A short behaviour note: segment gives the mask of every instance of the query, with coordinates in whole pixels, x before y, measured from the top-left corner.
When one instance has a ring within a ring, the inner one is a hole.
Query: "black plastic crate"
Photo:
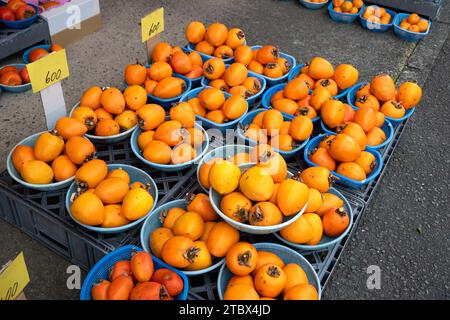
[[[39,15],[35,23],[28,27],[23,29],[9,29],[4,26],[0,26],[0,60],[29,47],[40,43],[47,44],[51,44],[51,38],[47,21],[41,17]]]
[[[352,229],[350,233],[341,242],[326,249],[315,251],[299,251],[313,266],[318,273],[322,288],[324,287],[334,268],[346,243],[350,237],[358,223],[364,211],[365,207],[364,202],[355,198],[351,195],[345,194],[353,210],[354,218]],[[217,288],[217,280],[219,269],[217,269],[204,275],[189,277],[190,281],[189,299],[200,300],[208,299],[206,300],[218,299]],[[176,192],[172,192],[165,200],[170,201],[183,198],[187,193],[191,192],[198,193],[203,191],[197,181],[195,175],[187,181]],[[241,233],[241,240],[245,241],[249,241],[253,243],[262,242],[270,242],[279,243],[285,245],[272,235],[253,235],[245,233]],[[130,239],[129,244],[134,244],[141,247],[139,230],[135,230],[135,234]]]
[[[41,242],[51,250],[87,271],[102,257],[127,242],[134,230],[116,234],[100,234],[83,228],[74,222],[66,212],[65,207],[65,198],[67,189],[48,192],[42,192],[26,188],[12,179],[6,171],[0,174],[0,218],[10,223],[37,240]],[[190,169],[174,172],[161,172],[150,169],[132,154],[129,141],[112,145],[96,145],[98,157],[110,163],[121,163],[135,166],[149,173],[156,183],[159,191],[159,203],[164,202],[168,194],[175,192],[193,173],[195,169]],[[141,228],[137,225],[136,229]]]

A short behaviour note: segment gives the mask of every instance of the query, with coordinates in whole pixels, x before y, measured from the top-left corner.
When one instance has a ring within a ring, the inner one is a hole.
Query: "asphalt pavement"
[[[360,70],[360,80],[367,80],[379,72],[388,72],[398,79],[416,79],[425,84],[423,102],[411,119],[378,187],[378,191],[368,207],[359,227],[344,252],[324,292],[324,299],[410,299],[450,298],[449,271],[450,224],[448,195],[450,176],[448,88],[450,69],[450,42],[448,38],[448,23],[435,23],[428,38],[418,45],[398,39],[392,31],[384,34],[373,33],[361,28],[358,23],[349,25],[333,23],[325,9],[317,11],[305,9],[295,1],[256,0],[248,1],[230,0],[181,2],[176,0],[152,2],[142,0],[129,1],[125,7],[122,0],[102,0],[102,29],[67,47],[71,76],[62,82],[67,108],[73,106],[79,99],[84,89],[92,85],[117,85],[123,82],[123,69],[129,63],[145,60],[145,51],[140,39],[139,19],[162,5],[166,10],[166,27],[161,39],[174,44],[184,45],[184,27],[193,19],[208,22],[220,21],[230,26],[238,26],[245,30],[249,44],[276,44],[284,51],[296,57],[297,61],[305,62],[319,54],[336,64],[351,63]],[[32,281],[26,291],[28,297],[34,299],[78,299],[79,290],[68,290],[66,269],[69,263],[5,222],[0,221],[0,262],[23,250]],[[0,125],[2,136],[0,143],[0,169],[4,170],[6,156],[12,146],[28,135],[45,129],[45,120],[39,95],[29,92],[22,94],[3,94],[0,98]],[[367,268],[373,264],[381,269],[381,288],[372,290],[367,288]],[[21,59],[18,55],[1,61],[1,65]],[[439,20],[447,22],[449,18],[447,6]]]

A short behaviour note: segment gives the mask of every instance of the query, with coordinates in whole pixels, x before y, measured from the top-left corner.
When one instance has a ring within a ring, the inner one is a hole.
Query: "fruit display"
[[[139,119],[138,112],[147,102],[147,95],[144,89],[139,86],[131,86],[126,88],[123,92],[114,87],[102,88],[98,86],[93,86],[86,90],[81,97],[79,105],[73,108],[69,117],[64,117],[58,120],[55,129],[59,131],[64,138],[68,138],[74,134],[81,135],[88,134],[89,136],[102,137],[109,137],[116,136],[124,132],[129,132],[137,126]]]
[[[187,275],[194,275],[206,272],[220,266],[231,246],[239,241],[240,235],[238,231],[227,223],[220,221],[211,204],[208,195],[201,193],[186,195],[186,199],[169,202],[158,209],[144,224],[141,234],[141,240],[144,248],[148,248],[151,253],[173,267],[183,270]]]
[[[0,85],[16,87],[21,85],[30,83],[30,80],[27,69],[25,65],[8,65],[0,68]]]
[[[191,107],[197,117],[199,117],[203,120],[205,119],[216,125],[223,125],[236,123],[240,119],[247,113],[248,108],[248,104],[244,97],[240,95],[231,95],[222,91],[223,90],[213,87],[202,87],[193,90],[185,96],[183,100]]]
[[[53,52],[56,52],[64,49],[61,45],[57,44],[53,44],[51,45],[44,45],[33,47],[29,49],[24,53],[23,58],[25,63],[31,63],[36,61],[44,57]]]
[[[382,165],[379,154],[374,151],[367,149],[365,143],[362,133],[361,127],[353,123],[348,125],[346,133],[341,132],[335,135],[324,135],[314,138],[310,143],[305,150],[305,161],[315,166],[315,170],[321,170],[323,175],[330,175],[330,170],[334,175],[337,174],[354,182],[354,181],[368,183],[368,178],[373,179],[379,174]]]
[[[333,189],[322,192],[314,188],[310,188],[307,207],[304,214],[292,224],[282,229],[276,236],[281,240],[285,240],[288,244],[298,248],[305,249],[317,248],[330,245],[349,231],[352,223],[351,208],[346,201],[342,194]],[[304,175],[310,174],[306,169]]]
[[[217,66],[215,66],[216,63],[221,64],[221,62],[211,61],[210,63],[209,60],[205,62],[204,70],[206,79],[212,78],[209,80],[204,82],[203,84],[216,88],[233,95],[240,95],[247,100],[253,96],[259,96],[265,88],[265,79],[256,75],[247,69],[245,65],[239,62],[236,62],[225,68],[221,74],[216,72]],[[221,66],[219,69],[222,70]]]
[[[46,185],[61,182],[66,182],[70,180],[75,176],[79,166],[87,159],[91,158],[95,153],[95,147],[88,139],[78,136],[65,141],[58,131],[48,131],[29,137],[11,151],[10,156],[11,162],[17,172],[26,183],[33,185]]]
[[[256,248],[261,244],[255,246],[247,242],[238,242],[231,247],[226,256],[226,261],[227,273],[232,273],[228,280],[224,282],[223,294],[221,291],[223,300],[272,300],[276,299],[289,300],[319,300],[319,293],[313,284],[311,284],[306,271],[296,262],[286,261],[280,256],[276,250],[268,251]],[[220,273],[218,281],[223,281],[220,277],[224,273]]]
[[[394,17],[392,15],[389,11],[382,7],[374,5],[370,5],[365,8],[361,17],[361,18],[366,20],[369,23],[373,25],[387,25],[392,23]]]
[[[281,155],[275,152],[267,145],[259,145],[252,150],[250,157],[255,164],[250,164],[239,166],[227,160],[216,160],[210,168],[208,177],[212,204],[217,213],[224,218],[227,222],[240,228],[242,224],[248,224],[257,228],[253,230],[273,229],[264,227],[278,226],[285,222],[291,223],[298,217],[308,200],[308,187],[287,171],[287,164]],[[253,228],[246,228],[246,232],[251,232]]]
[[[238,48],[246,43],[246,38],[244,32],[239,28],[229,28],[224,24],[217,22],[209,24],[207,27],[201,22],[197,21],[192,21],[186,26],[185,33],[185,39],[189,42],[190,48],[206,56],[213,56],[222,59],[228,59],[234,57],[235,53]]]
[[[36,15],[37,13],[36,9],[23,0],[9,0],[7,6],[0,7],[0,20],[9,21],[19,21],[28,19]]]
[[[166,117],[165,110],[160,106],[156,104],[148,104],[144,106],[137,111],[137,115],[139,122],[140,130],[133,135],[132,140],[136,135],[136,141],[140,152],[139,156],[152,163],[163,165],[177,165],[190,162],[205,152],[208,139],[206,132],[199,125],[195,124],[195,112],[187,102],[180,102],[172,107],[169,112],[169,116]]]
[[[264,110],[266,109],[258,109],[249,113],[248,118],[242,125],[243,136],[255,143],[269,144],[275,149],[284,152],[298,151],[301,147],[309,138],[313,131],[313,122],[309,117],[302,115],[298,115],[292,119],[283,116],[282,112],[276,109]]]
[[[405,30],[412,32],[419,33],[423,33],[427,32],[429,27],[429,23],[427,19],[422,18],[416,13],[411,13],[413,14],[409,14],[406,18],[402,19],[399,25],[399,27]]]
[[[172,46],[168,43],[164,42],[159,42],[155,47],[152,54],[152,59],[153,63],[147,69],[147,78],[144,83],[144,86],[149,94],[152,94],[153,90],[158,84],[158,83],[166,78],[170,77],[174,74],[180,74],[190,79],[200,78],[203,74],[203,68],[202,70],[203,63],[202,58],[199,53],[194,51],[190,52],[186,52],[178,46]],[[133,79],[127,79],[132,81]]]
[[[93,159],[82,164],[75,174],[75,182],[69,189],[67,196],[68,211],[77,222],[85,226],[94,226],[98,227],[95,231],[102,231],[101,229],[117,228],[125,226],[142,219],[152,211],[157,200],[157,190],[153,180],[144,172],[139,169],[130,166],[122,165],[112,165],[108,166],[104,160],[98,159]]]
[[[252,47],[252,56],[250,61],[247,66],[248,70],[258,74],[264,75],[266,77],[270,79],[277,79],[287,75],[293,66],[291,58],[286,55],[282,56],[279,50],[279,48],[273,45],[265,45],[261,46],[256,46]]]
[[[415,82],[408,81],[404,82],[397,87],[394,81],[390,75],[382,73],[372,78],[370,82],[354,88],[353,92],[349,93],[348,100],[356,109],[360,109],[369,108],[374,110],[375,112],[383,114],[387,119],[394,120],[401,119],[411,114],[411,110],[420,104],[422,96],[422,88]]]
[[[360,10],[364,5],[364,2],[361,0],[354,0],[350,1],[342,0],[333,0],[332,2],[333,6],[333,10],[336,12],[347,14],[358,14]]]
[[[190,86],[181,76],[173,74],[173,70],[182,71],[181,68],[186,69],[183,71],[190,70],[185,73],[191,72],[192,64],[189,56],[182,51],[176,51],[175,56],[170,56],[171,65],[170,63],[163,61],[157,61],[147,68],[139,63],[127,65],[125,69],[124,76],[127,86],[136,88],[137,86],[145,90],[139,90],[151,96],[161,99],[172,99],[181,96]],[[174,64],[176,66],[180,65],[180,69],[177,68],[173,69]],[[160,45],[164,43],[159,43]]]
[[[173,270],[164,267],[156,268],[157,264],[149,253],[144,251],[133,251],[130,260],[120,260],[114,263],[110,270],[108,279],[98,279],[92,286],[90,293],[92,300],[172,300],[183,293],[185,284],[183,278]]]

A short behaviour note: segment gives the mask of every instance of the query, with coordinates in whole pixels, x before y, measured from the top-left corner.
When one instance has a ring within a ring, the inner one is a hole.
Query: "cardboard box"
[[[63,5],[43,13],[42,12],[42,17],[47,20],[51,37],[53,43],[57,43],[63,46],[67,46],[70,43],[77,41],[85,36],[97,31],[101,28],[101,20],[99,0],[73,0]]]

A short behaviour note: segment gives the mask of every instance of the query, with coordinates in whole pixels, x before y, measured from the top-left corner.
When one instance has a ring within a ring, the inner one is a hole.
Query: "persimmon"
[[[107,165],[105,161],[100,159],[94,159],[85,163],[78,169],[76,173],[75,178],[79,186],[83,189],[93,189],[102,181],[106,178],[108,171]]]
[[[206,109],[201,105],[200,101],[201,100],[197,97],[190,99],[187,101],[193,110],[195,114],[201,116],[201,117],[205,117],[206,113]]]
[[[288,73],[291,69],[291,64],[286,58],[280,57],[276,60],[276,64],[279,65],[282,70],[283,74],[284,74]]]
[[[173,63],[173,59],[171,59],[171,64],[170,64],[164,61],[158,61],[153,63],[149,68],[147,72],[149,77],[153,80],[158,82],[165,78],[170,77],[173,75],[173,70],[171,65]],[[187,72],[190,71],[189,69]]]
[[[318,165],[322,167],[324,167],[332,171],[334,171],[336,167],[336,162],[328,153],[327,149],[319,147],[319,148],[314,151],[309,157],[309,160]]]
[[[187,89],[187,85],[183,79],[175,77],[167,77],[160,81],[155,87],[152,94],[156,97],[163,99],[170,99],[176,97],[180,95]]]
[[[315,81],[306,73],[300,73],[297,77],[297,79],[304,81],[309,89],[313,89],[315,85]]]
[[[380,104],[377,98],[373,95],[368,94],[370,95],[365,95],[355,100],[355,106],[359,108],[361,108],[365,107],[375,109],[373,110],[378,111],[380,108]]]
[[[338,197],[337,195],[330,193],[322,193],[322,198],[323,202],[321,206],[315,213],[319,215],[319,216],[323,216],[325,212],[334,207],[340,207],[344,205],[344,204],[343,200]]]
[[[264,66],[260,63],[258,61],[252,60],[247,66],[248,70],[258,74],[263,74],[264,72]]]
[[[138,109],[136,112],[138,119],[138,123],[141,129],[146,131],[150,130],[154,130],[160,126],[165,120],[165,111],[160,105],[154,104],[147,104]]]
[[[321,110],[321,115],[322,119],[326,126],[332,129],[336,128],[340,124],[344,121],[345,113],[345,109],[344,105],[341,101],[337,100],[328,100],[322,105]]]
[[[199,213],[192,211],[188,211],[179,217],[175,222],[173,226],[173,231],[176,236],[184,236],[189,238],[195,241],[200,238],[204,231],[204,221],[202,217]]]
[[[206,41],[201,41],[195,45],[195,50],[204,54],[212,56],[213,54],[215,49],[213,45]]]
[[[417,13],[413,13],[408,16],[408,22],[411,24],[416,24],[420,21],[420,17]]]
[[[330,147],[328,151],[331,157],[338,161],[353,161],[357,159],[360,155],[361,150],[360,146],[357,141],[356,141],[350,136],[343,133],[339,133],[331,142]]]
[[[129,85],[143,85],[143,84],[146,79],[147,75],[147,72],[146,67],[140,64],[131,64],[126,67],[125,71],[125,75],[124,75],[126,83]]]
[[[251,123],[251,124],[245,127],[244,130],[244,136],[249,139],[260,143],[267,143],[268,141],[267,135],[265,134],[264,130],[260,128],[257,124],[253,123]]]
[[[270,142],[273,147],[278,149],[282,151],[290,151],[294,148],[295,144],[293,138],[288,134],[277,134],[279,135],[272,136]]]
[[[386,101],[382,106],[381,105],[380,112],[386,116],[393,118],[400,118],[404,116],[406,111],[402,104],[397,102],[393,100],[388,100],[390,101]]]
[[[29,54],[29,56],[28,58],[30,62],[34,62],[48,55],[49,53],[48,51],[42,48],[35,48],[37,49],[33,49]]]
[[[281,112],[277,110],[272,109],[267,111],[266,111],[263,117],[262,122],[262,128],[266,130],[267,130],[267,134],[270,136],[279,134],[279,130],[280,130],[282,126],[284,121],[283,116]]]
[[[307,242],[304,244],[311,245],[315,245],[319,244],[322,238],[323,234],[323,227],[322,223],[321,218],[318,214],[314,213],[307,213],[302,215],[308,222],[312,228],[312,238]]]
[[[82,96],[80,101],[80,105],[89,107],[95,110],[101,107],[101,97],[103,90],[98,86],[92,86],[84,92]]]
[[[229,59],[227,58],[233,57],[233,49],[227,45],[222,45],[216,48],[215,49],[213,55],[218,58],[225,59]]]
[[[359,165],[354,162],[343,162],[338,165],[336,172],[344,176],[354,180],[359,180],[359,181],[363,180],[367,177],[365,172]]]
[[[39,136],[35,142],[34,149],[34,156],[36,160],[40,160],[44,162],[48,162],[52,161],[58,157],[62,153],[64,149],[64,141],[62,137],[58,135],[55,131],[48,131],[43,133]]]
[[[132,221],[138,220],[148,214],[152,208],[154,203],[154,199],[148,188],[131,188],[125,196],[122,202],[122,213],[125,218]]]
[[[252,202],[240,192],[233,192],[226,195],[221,199],[220,206],[220,210],[228,217],[236,221],[243,223],[247,222],[248,220],[250,210],[252,207]]]
[[[276,265],[282,268],[284,268],[285,265],[282,259],[276,254],[272,252],[266,251],[258,251],[258,258],[256,263],[256,267],[252,273],[253,276],[255,276],[258,270],[263,266],[267,264],[271,264]]]
[[[98,136],[111,136],[119,134],[121,129],[119,124],[114,120],[108,119],[103,119],[105,120],[100,120],[97,124],[95,128],[95,135]]]
[[[211,230],[209,236],[207,240],[207,247],[209,252],[214,256],[219,258],[224,257],[232,246],[239,241],[240,235],[238,231],[231,226],[226,223],[227,222],[219,221]]]
[[[241,175],[239,182],[239,186],[242,193],[248,198],[253,201],[267,201],[271,196],[273,192],[274,187],[274,183],[272,178],[270,174],[264,169],[256,166],[249,169]]]
[[[331,99],[331,93],[325,88],[321,86],[320,87],[314,90],[311,96],[310,103],[311,106],[317,111],[321,110],[321,106],[327,101]]]
[[[180,102],[175,105],[171,107],[169,112],[170,118],[171,120],[175,120],[179,121],[182,125],[182,127],[187,129],[190,128],[194,127],[195,121],[195,114],[190,105],[186,102]]]
[[[380,128],[384,125],[385,121],[385,115],[381,112],[377,112],[376,115],[376,127]]]
[[[243,83],[242,85],[248,89],[249,90],[250,90],[253,95],[257,93],[261,90],[262,86],[260,81],[255,77],[248,77]]]
[[[241,176],[241,172],[238,166],[229,161],[216,161],[212,166],[209,173],[209,182],[212,188],[220,194],[223,195],[233,192],[237,188],[239,184],[239,180]]]
[[[227,39],[228,33],[228,29],[224,24],[215,22],[211,24],[207,27],[205,36],[205,40],[215,47],[217,47],[225,43]]]
[[[338,91],[338,87],[335,81],[331,79],[320,79],[316,81],[315,84],[314,88],[316,89],[319,87],[323,87],[329,91],[331,95],[332,96],[333,96],[337,95]]]
[[[332,140],[335,138],[335,135],[331,135],[327,136],[324,136],[320,142],[318,146],[319,148],[323,148],[327,150],[329,150],[330,145]]]
[[[343,122],[349,122],[353,121],[354,116],[355,112],[355,111],[349,104],[345,103],[344,103],[345,113]]]
[[[379,100],[383,102],[390,100],[395,99],[396,93],[395,85],[394,81],[390,75],[386,74],[380,74],[371,79],[370,85],[370,92]]]
[[[89,192],[85,192],[75,198],[73,202],[70,206],[70,210],[74,218],[80,223],[92,226],[99,225],[103,223],[105,217],[104,212],[104,206],[101,200],[94,194]],[[25,167],[29,162],[24,165],[24,169]]]
[[[280,231],[280,235],[285,239],[290,242],[298,244],[303,244],[309,242],[313,237],[313,230],[311,225],[308,221],[304,216],[304,215],[300,216],[296,221],[284,228]]]
[[[333,77],[335,72],[333,67],[331,63],[325,59],[321,57],[315,57],[309,62],[308,67],[308,75],[315,80],[324,79],[329,79]]]
[[[297,103],[293,100],[286,98],[280,98],[272,102],[272,107],[277,110],[291,115],[294,115],[298,110],[299,109]]]
[[[375,110],[371,108],[363,107],[365,108],[359,108],[355,113],[354,117],[353,122],[357,123],[366,133],[373,129],[376,125],[377,119]]]
[[[187,26],[185,31],[185,35],[188,42],[196,44],[197,43],[198,43],[204,39],[206,33],[206,29],[203,23],[198,21],[191,21]]]
[[[319,298],[317,291],[312,285],[308,284],[299,284],[297,285],[292,287],[287,291],[285,292],[284,296],[284,300],[318,300]]]
[[[31,184],[48,184],[52,182],[54,175],[52,168],[48,164],[43,161],[34,159],[35,160],[30,160],[23,163],[20,173],[24,181],[25,181]]]
[[[418,84],[414,82],[403,82],[399,87],[396,96],[397,101],[402,104],[403,107],[407,110],[412,108],[416,106],[420,103],[422,95],[422,90]]]
[[[248,284],[245,284],[241,283],[243,284],[238,284],[228,287],[225,291],[223,297],[224,300],[259,300],[259,296],[258,294],[252,285]]]
[[[163,227],[167,228],[172,229],[177,219],[183,215],[187,211],[181,208],[173,207],[175,208],[170,208],[169,210],[165,210],[161,212],[159,219],[163,225]]]
[[[131,272],[134,278],[139,282],[145,282],[150,280],[153,274],[154,270],[154,264],[151,256],[148,252],[144,251],[137,252],[132,252],[132,254],[130,262],[130,266]]]
[[[250,274],[254,270],[255,270],[258,258],[258,253],[255,247],[251,244],[247,242],[238,242],[232,246],[229,250],[226,255],[226,264],[228,268],[234,275],[243,276]]]
[[[182,125],[179,121],[175,120],[170,120],[164,122],[158,126],[156,130],[153,138],[168,145],[168,146],[173,147],[180,143],[182,141],[183,137]]]
[[[23,81],[19,74],[15,72],[11,71],[6,72],[0,76],[0,84],[6,85],[9,86],[18,86],[22,84],[24,82]]]
[[[334,80],[336,81],[338,87],[342,90],[348,89],[357,83],[359,77],[359,73],[357,69],[353,66],[349,64],[341,64],[336,67],[336,68],[334,76]]]
[[[161,61],[166,62],[170,62],[172,52],[172,48],[170,44],[165,42],[159,42],[154,48],[152,54],[152,59],[154,63],[157,62]]]
[[[138,118],[136,114],[133,110],[125,110],[124,112],[114,118],[114,120],[119,126],[121,131],[126,131],[131,129],[135,127],[138,123]]]
[[[102,224],[101,223],[101,227],[106,228],[113,228],[123,226],[129,224],[130,222],[129,220],[122,216],[121,211],[122,213],[122,206],[119,204],[113,204],[111,205],[105,205],[104,208],[104,213],[105,217]]]
[[[354,122],[350,122],[339,125],[337,128],[337,133],[342,133],[347,135],[354,139],[358,144],[360,148],[361,151],[365,149],[367,142],[367,138],[366,134],[359,124],[358,124]]]
[[[279,224],[283,222],[283,216],[280,210],[274,203],[267,201],[262,201],[264,202],[259,202],[253,206],[250,210],[249,215],[249,224],[257,226],[271,226]]]
[[[218,219],[218,216],[212,206],[208,195],[204,193],[200,193],[196,194],[188,194],[187,197],[188,203],[187,210],[196,212],[201,215],[202,219],[206,222],[207,221],[214,221]]]
[[[201,68],[203,71],[202,67],[203,65],[203,61],[201,55],[197,52],[193,51],[189,53],[188,56],[191,61],[192,65],[192,67],[197,66]]]
[[[326,192],[330,189],[332,180],[331,177],[330,170],[326,168],[322,167],[309,167],[300,173],[300,180],[310,188],[314,188],[321,192],[321,193]]]
[[[132,278],[128,275],[121,275],[112,281],[109,287],[107,294],[108,300],[129,300],[132,291],[134,287],[134,284]]]
[[[174,297],[182,293],[184,287],[184,283],[182,278],[174,271],[166,268],[162,268],[155,271],[152,276],[151,281],[156,282],[162,284],[170,295]]]
[[[130,300],[172,300],[172,297],[169,295],[164,286],[159,283],[155,282],[151,282],[145,281],[147,282],[139,282],[132,290],[130,294]]]
[[[274,298],[278,296],[283,290],[286,285],[287,281],[286,275],[281,267],[274,264],[268,264],[259,268],[255,276],[254,282],[256,291],[261,295],[265,297],[269,297]]]
[[[107,178],[98,184],[95,189],[95,193],[100,199],[104,204],[114,204],[121,203],[123,199],[129,190],[128,183],[122,179],[118,178]]]
[[[162,249],[161,255],[163,260],[170,265],[177,268],[184,268],[188,267],[190,263],[192,263],[196,253],[199,251],[195,245],[194,241],[187,237],[181,236],[174,236],[166,241]]]
[[[206,243],[205,241],[195,241],[194,244],[195,246],[198,250],[196,254],[193,258],[193,260],[188,267],[184,268],[187,270],[191,271],[204,269],[210,267],[212,264],[212,257],[210,253],[207,248]]]
[[[245,35],[244,33],[241,29],[237,28],[233,28],[229,30],[225,44],[226,43],[231,49],[236,49],[241,46],[245,44]]]
[[[274,63],[269,63],[264,67],[263,72],[263,74],[268,77],[273,78],[278,78],[283,76],[283,72],[282,69],[278,64]]]
[[[144,158],[152,162],[160,164],[169,164],[172,160],[172,150],[169,145],[164,142],[156,140],[152,140],[144,147],[143,154]]]
[[[279,57],[279,50],[277,47],[270,45],[265,45],[258,49],[258,50],[256,54],[256,60],[260,63],[264,65],[266,65],[270,63],[276,63],[276,62]]]
[[[104,109],[104,108],[101,107],[94,110],[94,111],[97,117],[97,119],[98,121],[107,119],[112,120],[113,120],[113,115]]]
[[[219,161],[224,159],[218,158],[214,158],[212,159],[211,159],[202,164],[199,171],[199,183],[204,187],[208,189],[210,188],[209,177],[209,173],[211,168],[216,161]]]
[[[223,76],[224,79],[229,86],[235,86],[243,84],[247,77],[248,72],[247,69],[244,64],[239,63],[235,62],[235,63],[231,64],[226,70]]]
[[[296,78],[287,83],[283,91],[283,95],[287,98],[294,100],[298,100],[303,99],[308,95],[309,89],[307,83],[303,80],[299,78]]]
[[[374,127],[372,130],[367,133],[367,144],[370,146],[376,146],[381,144],[385,142],[386,140],[386,135],[384,131],[378,127]]]
[[[299,115],[294,118],[291,122],[290,128],[289,129],[289,133],[293,138],[294,140],[299,141],[303,141],[307,139],[311,136],[313,129],[313,124],[311,119],[305,116],[301,115]]]
[[[420,19],[420,20],[417,24],[417,25],[419,28],[419,32],[426,32],[428,29],[429,25],[428,21],[424,19]]]
[[[343,207],[338,208],[332,208],[325,213],[322,218],[323,224],[324,234],[328,236],[334,238],[339,236],[346,230],[349,225],[350,221],[348,214]]]
[[[270,152],[264,154],[257,159],[257,166],[265,169],[267,173],[271,175],[272,178],[275,183],[280,183],[286,179],[287,173],[287,165],[284,159],[279,153],[275,152]]]
[[[250,47],[246,45],[242,45],[237,47],[234,53],[234,56],[235,62],[241,63],[245,65],[246,66],[250,65],[249,64],[252,60],[252,51]]]
[[[220,124],[224,123],[226,119],[224,114],[223,114],[222,110],[214,110],[209,112],[208,112],[205,117],[207,119],[218,124]]]
[[[32,147],[30,146],[22,145],[18,145],[14,150],[11,157],[12,159],[13,164],[16,170],[20,173],[21,170],[24,163],[31,160],[35,160],[34,151]]]
[[[306,184],[293,179],[285,179],[280,185],[278,191],[277,200],[277,204],[284,216],[289,216],[297,213],[306,205],[308,198],[308,187]]]
[[[360,98],[364,96],[370,95],[371,94],[370,89],[370,84],[364,84],[357,90],[356,94],[356,98]]]
[[[230,120],[238,119],[240,117],[246,112],[248,106],[246,101],[242,96],[238,95],[233,95],[224,102],[222,107],[222,111],[225,117]]]
[[[107,111],[112,114],[118,114],[122,113],[125,109],[126,103],[125,99],[122,93],[119,89],[112,87],[106,89],[102,92],[101,99],[101,104],[103,108]],[[142,83],[146,80],[144,79]]]
[[[254,286],[253,279],[251,275],[239,276],[236,275],[232,276],[228,282],[227,287],[228,288],[230,288],[234,286],[242,284],[247,285],[254,288]],[[258,251],[258,259],[259,261],[260,252],[262,251]]]
[[[81,123],[87,127],[87,130],[90,130],[94,128],[98,121],[97,116],[94,110],[88,107],[84,106],[79,106],[73,110],[71,117],[77,120]]]
[[[290,289],[295,286],[301,284],[307,284],[309,283],[308,278],[305,272],[298,264],[294,263],[290,263],[283,267],[284,274],[285,273],[287,278],[287,282],[285,287],[283,291],[285,293]]]
[[[177,73],[181,74],[185,74],[191,71],[192,67],[192,63],[188,55],[182,51],[180,51],[174,53],[170,61],[170,65],[174,72]],[[160,81],[163,79],[157,80],[159,79],[155,79],[153,80]]]
[[[111,282],[103,279],[98,282],[94,284],[91,290],[91,295],[93,300],[108,300],[108,292]]]
[[[201,91],[198,96],[200,100],[201,105],[205,108],[212,111],[217,110],[221,108],[225,101],[225,96],[223,92],[219,89],[211,87],[212,88],[206,88]]]

